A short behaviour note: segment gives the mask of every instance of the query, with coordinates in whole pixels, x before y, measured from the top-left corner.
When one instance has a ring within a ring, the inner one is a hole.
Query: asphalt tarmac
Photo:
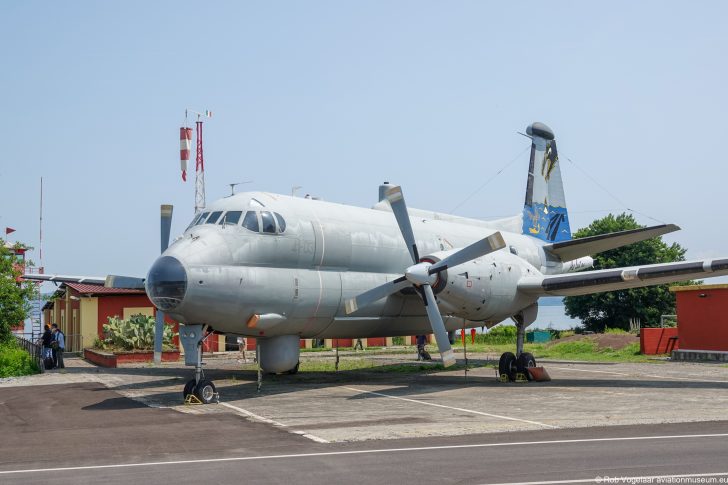
[[[689,475],[687,484],[711,476],[728,481],[728,421],[719,421],[519,431],[500,433],[334,443],[320,443],[264,422],[256,422],[234,413],[182,413],[167,408],[152,408],[123,396],[99,383],[84,382],[53,385],[3,387],[0,392],[0,484],[57,484],[100,483],[108,484],[205,483],[296,483],[576,483],[580,482],[613,483],[659,483],[644,477]],[[611,481],[620,477],[632,477],[624,482]]]

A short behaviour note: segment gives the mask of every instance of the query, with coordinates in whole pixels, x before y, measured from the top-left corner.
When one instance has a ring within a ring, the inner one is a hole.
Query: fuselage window
[[[220,222],[221,225],[237,225],[239,222],[243,211],[228,211],[223,217]]]
[[[264,233],[269,233],[276,234],[276,226],[273,214],[271,212],[263,211],[261,212],[262,228]]]
[[[512,254],[517,255],[518,255],[518,251],[517,250],[514,246],[510,246],[509,249]]]
[[[259,232],[259,225],[258,221],[257,212],[253,211],[248,211],[245,215],[242,225],[247,229],[254,232]]]
[[[204,223],[206,219],[209,214],[209,212],[205,212],[200,215],[198,220],[194,223],[197,225]]]
[[[284,232],[286,228],[286,224],[284,218],[278,213],[274,213],[276,219],[278,223],[278,230],[279,234]]]
[[[207,221],[205,222],[208,224],[215,224],[223,213],[222,211],[216,211],[211,213]]]

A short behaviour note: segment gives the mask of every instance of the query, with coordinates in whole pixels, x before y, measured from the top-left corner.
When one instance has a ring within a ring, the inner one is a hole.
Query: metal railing
[[[83,351],[83,335],[79,334],[70,334],[68,335],[64,334],[65,338],[65,346],[64,350],[66,354],[70,353],[77,354],[81,354]],[[40,340],[43,335],[35,333],[14,333],[15,337],[19,339],[27,340],[39,346],[41,346]]]
[[[45,371],[43,363],[42,346],[31,340],[25,338],[18,335],[14,335],[17,345],[25,350],[31,357],[41,372]]]

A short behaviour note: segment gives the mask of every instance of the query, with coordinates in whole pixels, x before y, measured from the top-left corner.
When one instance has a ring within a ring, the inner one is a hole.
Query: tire
[[[199,384],[195,387],[194,392],[195,396],[204,404],[212,403],[215,399],[217,394],[215,385],[211,381],[207,380],[201,380]]]
[[[188,395],[192,394],[194,393],[195,383],[196,385],[195,379],[192,379],[186,383],[184,387],[183,394],[183,399],[186,399]]]
[[[518,371],[516,364],[516,359],[515,355],[511,352],[506,352],[501,355],[499,362],[499,374],[508,376],[509,380],[514,381],[516,380],[516,375]]]
[[[518,358],[516,364],[517,369],[519,373],[523,373],[529,381],[532,380],[530,373],[527,370],[528,367],[536,367],[536,362],[534,357],[531,353],[523,352]]]

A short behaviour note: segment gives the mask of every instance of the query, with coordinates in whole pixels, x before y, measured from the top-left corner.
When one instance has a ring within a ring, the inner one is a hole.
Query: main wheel
[[[499,375],[507,375],[511,381],[515,381],[518,370],[516,364],[516,356],[511,352],[506,352],[501,355],[499,362]]]
[[[196,387],[194,393],[197,398],[204,404],[209,404],[215,399],[216,395],[216,390],[215,386],[211,381],[207,380],[201,380],[199,384]]]
[[[195,385],[196,384],[195,379],[192,379],[186,383],[184,387],[183,394],[183,399],[186,399],[188,395],[193,394]]]
[[[516,364],[518,373],[523,373],[529,381],[533,379],[530,374],[527,370],[527,368],[532,367],[536,367],[536,362],[534,356],[530,353],[522,352],[518,358]]]

